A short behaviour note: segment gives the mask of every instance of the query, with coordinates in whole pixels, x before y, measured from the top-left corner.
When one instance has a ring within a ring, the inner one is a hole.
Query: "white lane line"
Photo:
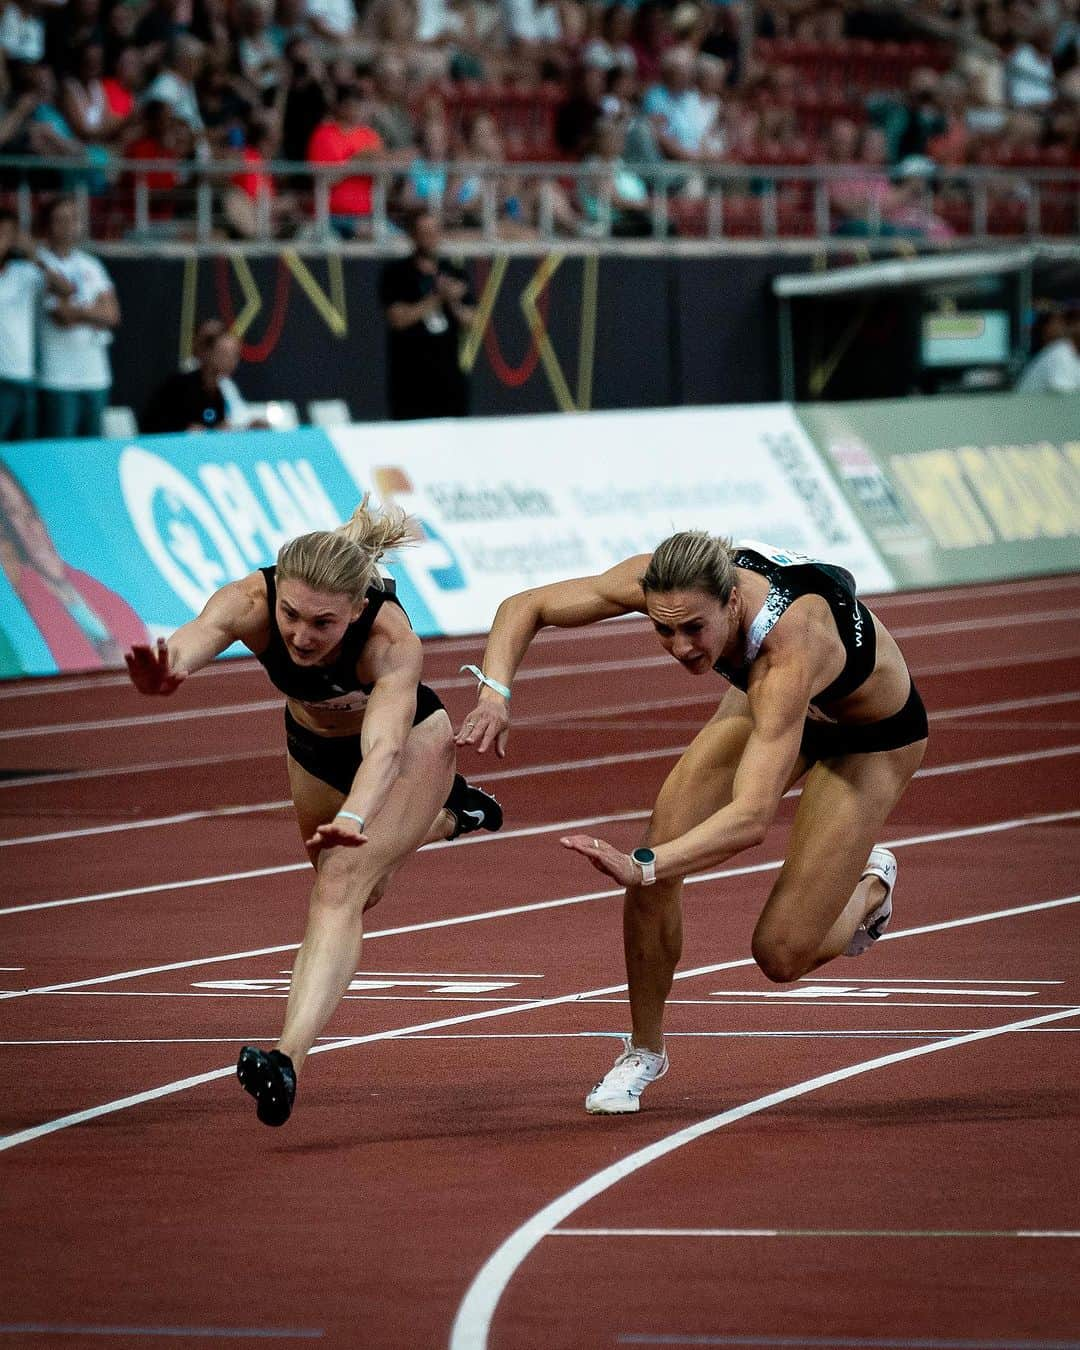
[[[10,907],[0,910],[0,915],[27,912],[147,894],[246,880],[307,870],[310,865],[306,862],[202,877]],[[1080,817],[1080,810],[1027,817],[891,841],[889,847],[935,842],[1035,825],[1059,823]],[[686,878],[686,885],[780,869],[783,859],[764,863],[727,868]],[[537,908],[569,904],[623,893],[613,889],[560,900],[540,902]],[[456,841],[454,845],[442,844],[427,846],[432,848],[465,846],[471,842],[478,844],[499,837],[495,835]],[[526,912],[534,906],[524,906],[496,912],[503,913]],[[293,950],[294,946],[266,948],[265,952]],[[628,815],[646,817],[648,811]],[[467,917],[449,922],[472,921]],[[542,833],[545,827],[531,827]],[[445,921],[436,921],[435,927]]]
[[[874,609],[902,609],[927,604],[943,608],[952,602],[1005,596],[1018,599],[1025,590],[1037,592],[1040,597],[1052,591],[1080,589],[1080,580],[1074,575],[1065,574],[1011,582],[949,587],[927,590],[859,594]],[[109,674],[102,672],[82,677],[45,676],[0,686],[0,700],[37,697],[60,693],[92,691],[104,687],[131,687],[126,673]],[[565,642],[602,642],[608,637],[648,631],[649,624],[640,615],[625,615],[580,629],[546,629],[537,634],[532,645],[550,645]],[[425,646],[433,661],[443,654],[479,652],[486,641],[486,633],[458,638],[425,638]],[[252,657],[235,657],[215,662],[195,674],[193,679],[210,679],[260,671],[259,663]],[[984,616],[984,622],[993,622],[995,616]]]
[[[169,771],[181,768],[219,766],[224,762],[219,754],[186,759],[171,759],[89,769],[25,775],[0,781],[0,791],[35,785],[48,785],[63,782],[89,781],[100,778]],[[935,675],[958,674],[981,669],[1071,660],[1080,655],[1080,648],[1056,648],[1053,652],[1042,654],[1027,653],[927,666],[911,666],[914,679]],[[628,712],[639,706],[652,711],[683,706],[691,707],[716,702],[722,690],[715,694],[689,695],[681,698],[648,700],[636,705],[623,705]],[[282,756],[282,748],[229,753],[229,764]],[[551,720],[537,714],[515,721],[515,727],[540,725]],[[604,715],[603,707],[582,711],[581,717]]]
[[[134,821],[128,820],[103,825],[0,839],[0,849],[85,837],[185,824],[200,820],[248,813],[278,811],[292,806],[290,798],[276,801],[224,806]],[[675,757],[688,748],[686,744],[576,760],[526,765],[520,768],[476,773],[476,779],[489,783],[515,778],[581,771],[639,760]],[[921,768],[915,774],[916,779],[1008,766],[1067,756],[1080,752],[1080,745],[1067,745]],[[929,714],[930,721],[959,719],[995,711],[1014,710],[1016,701],[936,711]],[[528,831],[504,831],[454,843],[489,843],[527,833],[543,833],[543,827],[534,827]],[[1065,695],[1021,701],[1023,706],[1041,706],[1057,697],[1070,700],[1080,699],[1079,691]],[[639,812],[624,816],[594,817],[595,822],[625,818],[636,818]],[[434,848],[449,846],[449,841],[428,846]],[[796,796],[802,790],[797,788],[785,795]],[[1024,723],[1021,729],[1030,730],[1032,724]],[[980,732],[995,728],[979,728]]]
[[[625,992],[628,986],[623,983],[596,989],[466,1013],[457,1016],[314,1045],[309,1054],[317,1054],[390,1039],[404,1039],[416,1033],[435,1031],[499,1017],[601,998],[605,995]],[[231,1065],[169,1083],[61,1117],[0,1138],[0,1152],[10,1149],[62,1130],[232,1075],[236,1069]],[[945,922],[937,927],[960,926],[1080,902],[1080,894],[1062,899],[1040,902],[974,918]],[[675,972],[674,980],[682,980],[754,964],[753,958],[742,958]],[[368,938],[490,917],[497,917],[513,911],[498,911],[488,916],[469,916],[464,920],[449,920],[368,934]],[[131,977],[134,971],[103,977],[96,981],[81,981],[24,993],[44,992]],[[1058,1012],[1017,1025],[1017,1030],[1055,1020],[1066,1014]],[[226,959],[218,956],[209,960],[175,963],[157,969],[178,969]],[[908,936],[910,931],[902,930],[882,935],[881,941]],[[295,950],[299,943],[286,948],[267,949],[272,951]],[[562,900],[545,905],[566,903]]]
[[[18,684],[0,684],[0,700],[50,695],[56,693],[91,692],[97,689],[115,687],[132,688],[127,673],[107,673],[103,671],[82,677],[41,676],[28,678]],[[532,640],[531,649],[564,643],[597,642],[601,644],[611,639],[652,630],[642,615],[613,616],[598,624],[579,629],[544,629]],[[452,656],[456,653],[474,653],[481,656],[487,634],[457,638],[428,638],[423,640],[427,656],[435,663],[443,655]],[[261,674],[261,664],[252,655],[216,660],[188,678],[202,680],[237,674]]]
[[[875,1030],[741,1031],[719,1031],[665,1032],[665,1040],[686,1039],[925,1039],[935,1036],[960,1034],[971,1028],[935,1028],[912,1030],[884,1029]],[[104,1038],[89,1038],[0,1040],[0,1046],[35,1048],[57,1048],[94,1045],[107,1046],[137,1045],[230,1044],[273,1040],[278,1032],[268,1030],[261,1033],[216,1037]],[[404,1044],[429,1040],[462,1041],[605,1039],[621,1040],[625,1033],[617,1031],[510,1032],[482,1032],[469,1033],[441,1032],[417,1033],[401,1038]],[[1019,1034],[1080,1034],[1080,1027],[1036,1027]],[[330,1041],[332,1037],[320,1037],[319,1041]]]
[[[83,721],[40,724],[0,731],[0,741],[85,732],[108,731],[147,725],[161,725],[204,718],[217,718],[280,709],[283,701],[277,697],[237,704],[215,705],[203,708]],[[514,683],[570,677],[575,678],[671,665],[671,658],[666,655],[637,654],[631,658],[589,661],[520,669]],[[1080,620],[1080,609],[1020,613],[994,617],[995,631],[1011,627]],[[987,625],[985,620],[955,620],[942,623],[896,629],[893,635],[900,640],[982,629]],[[475,686],[471,676],[430,680],[430,687],[439,692]]]
[[[976,1230],[914,1229],[896,1230],[874,1229],[824,1229],[802,1228],[776,1229],[699,1228],[629,1228],[557,1228],[550,1233],[550,1237],[600,1237],[717,1238],[722,1239],[745,1238],[875,1238],[898,1239],[933,1238],[962,1239],[1080,1239],[1080,1230]]]
[[[620,1181],[657,1160],[724,1127],[801,1096],[827,1088],[852,1078],[931,1054],[966,1046],[1046,1023],[1080,1015],[1080,1006],[1030,1019],[1005,1024],[898,1051],[808,1079],[737,1106],[689,1126],[632,1153],[590,1177],[549,1203],[500,1245],[476,1275],[456,1314],[448,1350],[486,1350],[491,1322],[502,1295],[513,1276],[542,1239],[550,1235],[567,1217]]]

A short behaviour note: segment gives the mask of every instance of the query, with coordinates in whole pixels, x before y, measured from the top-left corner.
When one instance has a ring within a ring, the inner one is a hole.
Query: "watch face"
[[[655,854],[653,850],[649,848],[642,847],[634,850],[632,856],[635,861],[641,864],[647,864],[655,861]]]

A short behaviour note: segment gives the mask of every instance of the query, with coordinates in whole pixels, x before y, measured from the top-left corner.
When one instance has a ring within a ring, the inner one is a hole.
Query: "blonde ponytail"
[[[346,522],[333,531],[316,531],[290,540],[278,551],[277,578],[297,580],[322,593],[347,595],[355,604],[363,599],[370,586],[381,590],[383,583],[377,564],[384,555],[415,538],[417,532],[411,520],[401,508],[393,506],[377,512],[369,506],[370,494],[366,494]]]
[[[734,549],[730,539],[711,536],[705,531],[684,531],[668,537],[657,547],[641,582],[644,591],[660,593],[701,590],[726,603],[735,584]]]

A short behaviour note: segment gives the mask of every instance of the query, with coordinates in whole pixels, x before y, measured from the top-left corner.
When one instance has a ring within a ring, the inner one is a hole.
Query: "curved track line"
[[[450,1350],[486,1350],[491,1321],[505,1288],[533,1249],[565,1218],[621,1180],[674,1151],[724,1127],[785,1102],[860,1075],[912,1059],[1079,1015],[1080,1007],[1072,1008],[962,1035],[878,1057],[789,1086],[701,1121],[626,1156],[558,1197],[519,1228],[492,1255],[478,1273],[460,1306],[451,1332]]]
[[[491,1009],[314,1045],[308,1054],[322,1053],[383,1040],[405,1038],[415,1034],[513,1014],[600,998],[609,994],[626,992],[626,982],[616,985]],[[180,1080],[78,1112],[0,1138],[0,1153],[67,1128],[213,1081],[229,1077],[235,1072],[233,1065]],[[884,934],[880,941],[891,940],[1027,914],[1080,902],[1080,894],[981,915],[967,917]],[[675,972],[674,980],[681,980],[753,965],[753,958],[746,957]],[[441,926],[442,920],[431,924],[414,925],[402,930],[384,930],[367,937],[387,936],[424,927]],[[1066,1015],[1055,1013],[1033,1021],[1030,1025]],[[299,944],[266,950],[273,952],[295,949]],[[545,902],[547,906],[570,903],[566,901]],[[175,963],[169,969],[198,963]],[[24,992],[51,992],[44,989]]]

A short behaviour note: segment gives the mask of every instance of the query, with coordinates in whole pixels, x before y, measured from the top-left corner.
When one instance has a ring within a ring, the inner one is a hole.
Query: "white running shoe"
[[[623,1038],[623,1051],[616,1059],[612,1068],[587,1096],[585,1104],[587,1112],[595,1114],[617,1114],[637,1112],[640,1107],[640,1096],[646,1086],[668,1072],[669,1062],[666,1050],[657,1053],[635,1047],[628,1036]]]
[[[886,889],[885,897],[866,917],[861,925],[857,928],[844,952],[846,956],[855,957],[863,954],[870,949],[887,928],[892,916],[892,897],[897,875],[897,862],[892,852],[881,846],[875,846],[871,851],[861,877],[876,876],[884,882]]]

